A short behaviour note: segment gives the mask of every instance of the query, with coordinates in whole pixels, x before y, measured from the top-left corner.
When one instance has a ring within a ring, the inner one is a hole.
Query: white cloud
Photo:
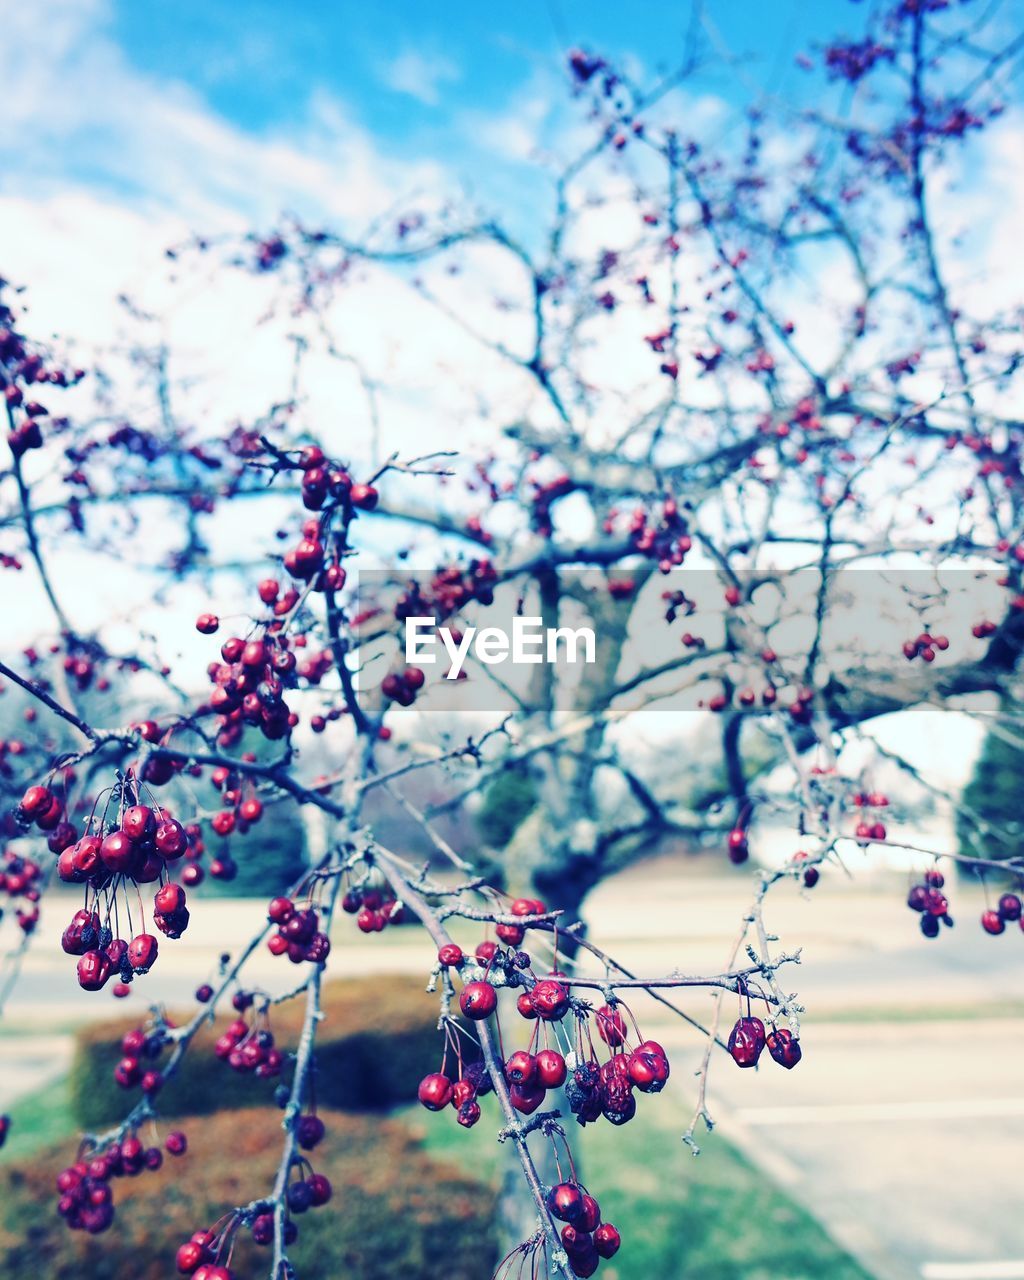
[[[382,82],[393,91],[413,98],[427,106],[436,106],[440,103],[442,86],[456,82],[460,79],[460,71],[456,64],[442,55],[435,54],[428,57],[416,50],[410,49],[404,51],[380,69]]]
[[[6,19],[5,39],[0,48],[0,80],[5,86],[7,148],[0,139],[0,156],[5,159],[3,184],[6,191],[45,193],[67,188],[70,173],[79,184],[153,216],[180,215],[205,230],[272,219],[284,207],[309,217],[365,218],[373,215],[405,189],[438,183],[438,166],[386,160],[370,136],[351,121],[341,104],[321,91],[311,94],[303,124],[286,132],[249,133],[214,112],[193,89],[173,79],[146,74],[133,67],[108,32],[110,8],[108,0],[45,0],[31,9],[14,9]]]

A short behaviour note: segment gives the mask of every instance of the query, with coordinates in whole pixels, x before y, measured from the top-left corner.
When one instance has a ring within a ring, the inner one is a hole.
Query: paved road
[[[4,1110],[20,1097],[34,1092],[64,1074],[70,1065],[73,1045],[68,1035],[20,1035],[0,1040],[0,1111]]]
[[[710,1105],[722,1131],[825,1225],[880,1280],[1024,1280],[1024,1221],[1021,1214],[1021,1155],[1024,1143],[1024,1025],[1000,1020],[948,1023],[837,1025],[807,1025],[804,1035],[805,1059],[790,1073],[769,1062],[756,1072],[741,1071],[722,1057],[713,1068]]]

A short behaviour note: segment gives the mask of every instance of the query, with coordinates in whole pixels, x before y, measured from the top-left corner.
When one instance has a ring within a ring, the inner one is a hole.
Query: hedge
[[[281,1151],[280,1112],[263,1107],[223,1114],[186,1123],[190,1150],[181,1158],[166,1157],[162,1170],[113,1181],[117,1217],[110,1231],[96,1238],[68,1230],[55,1213],[54,1179],[70,1158],[67,1148],[55,1148],[0,1171],[0,1274],[7,1280],[165,1280],[175,1274],[174,1251],[196,1230],[212,1226],[227,1209],[267,1194]],[[290,1252],[302,1280],[475,1280],[490,1275],[496,1260],[494,1190],[447,1164],[431,1159],[402,1125],[383,1119],[321,1111],[328,1135],[312,1155],[316,1169],[330,1177],[334,1190],[333,1201],[298,1218],[299,1238]],[[231,1263],[240,1280],[267,1274],[271,1252],[256,1247],[243,1227]]]
[[[439,1068],[444,1036],[437,1031],[438,998],[426,994],[416,979],[391,976],[332,981],[324,984],[322,1006],[325,1015],[317,1035],[316,1097],[322,1105],[350,1111],[378,1110],[415,1100],[417,1085],[424,1074]],[[199,1031],[177,1076],[165,1084],[157,1103],[162,1115],[199,1115],[223,1109],[268,1105],[278,1082],[238,1073],[213,1055],[213,1044],[230,1019],[223,1017]],[[136,1018],[91,1025],[78,1033],[70,1078],[71,1106],[77,1123],[91,1132],[122,1119],[131,1101],[140,1097],[137,1090],[125,1091],[114,1082],[113,1071],[121,1055],[120,1042],[125,1032],[137,1024]],[[271,1010],[271,1026],[281,1048],[296,1047],[305,1009],[302,997]],[[180,1024],[189,1015],[171,1015]]]

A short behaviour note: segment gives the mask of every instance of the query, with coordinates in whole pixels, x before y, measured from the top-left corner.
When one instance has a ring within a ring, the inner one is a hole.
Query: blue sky
[[[671,67],[682,48],[690,21],[690,4],[625,4],[618,0],[528,0],[514,6],[448,0],[441,5],[402,0],[387,4],[318,1],[284,8],[274,0],[183,0],[171,6],[156,0],[119,0],[112,13],[111,32],[140,69],[180,78],[203,94],[211,106],[242,127],[256,130],[300,118],[307,93],[321,86],[350,103],[362,124],[401,149],[420,143],[442,142],[456,115],[465,110],[498,111],[538,70],[559,71],[566,45],[580,45],[616,57],[631,55],[652,69]],[[799,93],[803,75],[793,67],[793,54],[837,28],[856,31],[861,24],[862,9],[846,0],[809,4],[804,0],[720,0],[710,7],[715,24],[733,52],[744,56],[749,74],[768,89]],[[733,74],[719,72],[704,81],[718,93],[745,92]]]
[[[593,49],[645,80],[678,64],[690,23],[690,4],[625,4],[599,0],[533,0],[497,7],[457,0],[434,6],[407,0],[386,4],[315,1],[285,7],[276,0],[40,0],[9,19],[0,64],[13,124],[0,138],[0,195],[32,195],[84,188],[158,215],[177,212],[198,224],[218,208],[265,221],[284,205],[313,218],[323,211],[343,218],[347,209],[304,164],[312,157],[329,166],[335,183],[365,184],[370,158],[383,195],[444,181],[467,188],[481,203],[529,217],[539,182],[530,151],[560,137],[568,98],[565,51],[574,44]],[[737,108],[762,89],[793,101],[812,91],[813,78],[794,66],[794,55],[840,29],[856,33],[865,9],[847,0],[808,5],[804,0],[715,0],[703,42],[715,40],[742,60],[730,66],[719,58],[688,85],[681,105],[681,131],[687,132],[686,100]],[[289,160],[258,154],[265,145],[289,147]]]

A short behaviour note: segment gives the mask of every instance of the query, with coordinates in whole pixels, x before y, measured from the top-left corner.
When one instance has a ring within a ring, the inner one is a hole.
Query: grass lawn
[[[10,1107],[8,1112],[12,1120],[11,1128],[6,1141],[0,1152],[0,1164],[14,1161],[30,1155],[42,1148],[65,1141],[71,1144],[79,1132],[71,1111],[69,1085],[66,1077],[50,1083],[45,1089],[21,1098]],[[74,1151],[69,1151],[69,1162],[74,1155]]]
[[[618,1130],[602,1121],[580,1133],[574,1121],[567,1131],[575,1156],[582,1159],[581,1176],[623,1236],[622,1252],[600,1268],[600,1280],[823,1280],[871,1280],[870,1275],[833,1242],[812,1217],[779,1191],[716,1131],[702,1139],[701,1153],[697,1158],[680,1142],[682,1107],[668,1096],[641,1099],[636,1119]],[[514,1158],[512,1151],[498,1146],[483,1122],[469,1132],[459,1129],[450,1111],[430,1117],[417,1107],[402,1115],[424,1138],[428,1151],[497,1178],[500,1163]]]

